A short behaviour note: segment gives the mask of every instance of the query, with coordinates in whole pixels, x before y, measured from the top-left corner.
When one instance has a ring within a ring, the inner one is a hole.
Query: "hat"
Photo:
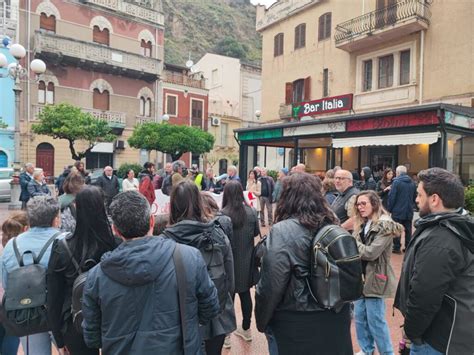
[[[288,168],[283,168],[279,170],[286,175],[288,175],[289,171]]]

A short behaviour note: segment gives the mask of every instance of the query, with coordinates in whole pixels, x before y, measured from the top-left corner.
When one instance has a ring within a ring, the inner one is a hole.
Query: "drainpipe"
[[[421,39],[420,48],[421,46],[420,53],[420,73],[419,94],[419,101],[418,99],[420,106],[423,102],[423,90],[424,70],[424,46],[425,34],[425,30],[421,30]]]
[[[366,14],[365,13],[365,0],[362,0],[362,15]]]
[[[27,133],[29,130],[30,119],[31,107],[31,102],[30,74],[31,52],[31,0],[28,0],[27,17],[27,33],[26,31],[27,39],[27,70],[28,68],[26,79],[27,86],[26,89],[26,93],[27,97],[26,98],[27,106],[26,110],[27,116]],[[30,141],[29,137],[27,137],[27,144],[26,161],[29,161]],[[20,132],[20,138],[21,136],[21,130]]]

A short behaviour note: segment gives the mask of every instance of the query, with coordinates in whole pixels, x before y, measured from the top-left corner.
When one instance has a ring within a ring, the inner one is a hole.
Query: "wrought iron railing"
[[[145,116],[137,115],[136,118],[136,123],[138,124],[142,124],[151,122],[155,122],[155,118],[150,116]]]
[[[163,77],[163,81],[174,84],[179,85],[187,86],[195,88],[205,89],[206,87],[206,83],[205,78],[195,79],[193,75],[190,76],[185,74],[172,72],[168,71],[165,71]]]
[[[371,12],[337,25],[335,36],[336,45],[342,42],[353,39],[361,35],[372,33],[373,31],[397,24],[409,19],[414,18],[424,22],[429,25],[431,14],[428,3],[423,0],[403,0],[397,2],[393,5],[380,9]]]

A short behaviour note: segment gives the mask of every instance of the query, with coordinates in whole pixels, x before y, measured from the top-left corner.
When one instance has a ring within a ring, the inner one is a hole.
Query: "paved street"
[[[231,336],[232,348],[228,350],[224,350],[222,354],[226,355],[233,354],[237,355],[244,354],[255,354],[261,355],[268,354],[267,342],[264,335],[258,332],[256,328],[254,319],[252,319],[252,323],[253,341],[247,343],[242,339],[234,335]],[[392,316],[392,308],[393,300],[388,300],[387,303],[386,317],[389,323],[393,343],[395,350],[398,346],[398,343],[400,339],[400,326],[402,323],[402,318],[399,312],[395,310],[395,316]],[[393,254],[392,261],[395,271],[398,277],[400,273],[402,260],[403,256]],[[3,224],[3,221],[8,214],[8,203],[0,203],[0,220]],[[235,306],[238,323],[242,320],[240,309],[239,298],[236,296],[236,304]],[[352,338],[354,346],[354,352],[360,351],[355,336],[354,326],[352,326]],[[262,232],[263,234],[268,233],[268,228],[263,228]],[[19,354],[24,354],[20,349]],[[57,354],[57,352],[53,350],[53,354]],[[252,294],[254,293],[252,289]]]

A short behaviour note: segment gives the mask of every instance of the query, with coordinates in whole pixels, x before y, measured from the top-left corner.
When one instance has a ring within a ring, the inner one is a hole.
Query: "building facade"
[[[207,53],[196,63],[195,71],[201,73],[206,79],[206,84],[209,91],[209,132],[216,137],[214,148],[208,155],[208,164],[214,168],[215,173],[224,174],[227,170],[227,165],[237,164],[239,159],[239,145],[233,133],[235,129],[246,127],[254,127],[260,125],[261,95],[261,67],[241,62],[239,59],[215,54]]]
[[[449,3],[441,1],[411,0],[358,0],[354,1],[280,0],[267,9],[262,6],[257,7],[257,29],[263,36],[262,66],[263,102],[262,119],[272,126],[238,130],[241,146],[241,157],[249,166],[265,164],[256,152],[263,147],[268,151],[276,151],[281,155],[277,167],[304,162],[310,172],[322,172],[336,164],[353,171],[369,165],[378,176],[385,168],[405,164],[411,174],[432,166],[442,166],[458,173],[466,183],[474,177],[474,120],[474,106],[473,22],[470,15],[474,9],[474,3],[464,1]]]
[[[37,122],[39,113],[45,105],[66,102],[79,107],[96,117],[107,121],[117,137],[115,142],[98,144],[87,155],[85,160],[87,169],[101,168],[108,164],[117,169],[122,163],[140,161],[140,151],[129,147],[127,141],[135,125],[145,121],[158,119],[161,111],[158,107],[158,82],[161,76],[163,65],[164,23],[160,0],[146,2],[138,1],[73,0],[69,1],[49,0],[33,0],[21,3],[19,18],[20,29],[18,41],[27,49],[26,64],[34,58],[40,58],[45,61],[48,71],[38,79],[23,83],[21,118],[21,162],[33,161],[49,175],[59,175],[64,166],[72,163],[67,141],[36,135],[31,132],[31,125]],[[77,149],[82,150],[84,142],[76,142]]]
[[[208,129],[208,108],[209,102],[208,91],[206,88],[206,79],[199,73],[193,73],[187,68],[175,65],[165,64],[162,80],[162,91],[163,109],[162,113],[167,115],[170,124],[192,126],[207,131]],[[183,160],[188,167],[192,164],[197,164],[201,169],[205,168],[202,156],[190,152],[183,155],[180,159]],[[165,157],[166,161],[171,161],[171,157]]]

